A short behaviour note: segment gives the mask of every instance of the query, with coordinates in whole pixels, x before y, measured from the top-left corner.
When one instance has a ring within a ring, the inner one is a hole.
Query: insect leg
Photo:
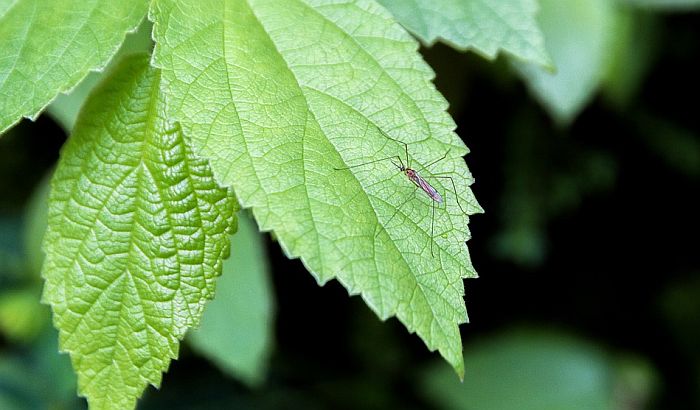
[[[433,248],[433,244],[435,241],[434,232],[434,228],[435,208],[435,201],[432,201],[432,208],[431,229],[431,235],[430,244],[431,252],[431,256],[434,257]]]
[[[378,127],[376,128],[387,138],[398,143],[403,145],[405,149],[406,159],[406,163],[405,167],[410,168],[410,163],[408,153],[408,144],[391,137]],[[403,161],[400,161],[402,165],[403,165]]]
[[[416,186],[409,197],[400,204],[396,209],[388,221],[382,225],[383,228],[388,225],[391,222],[398,212],[398,210],[410,200],[415,198],[415,194],[418,188],[418,186]],[[378,229],[375,234],[375,239],[381,230],[382,229]]]
[[[459,207],[463,214],[468,215],[467,213],[463,208],[459,200],[456,189],[456,186],[452,177],[451,176],[447,176],[433,175],[434,178],[448,179],[450,180],[453,186],[453,190],[455,197],[455,199]]]
[[[438,162],[444,160],[448,155],[450,151],[449,149],[443,156],[427,164],[428,165],[423,166],[423,169],[426,169]]]
[[[401,160],[399,156],[395,155],[396,156],[391,156],[371,161],[351,166],[337,168],[339,167],[334,167],[334,170],[345,170],[358,167],[363,166],[382,161],[390,160],[391,159],[398,158],[400,163],[402,161]]]

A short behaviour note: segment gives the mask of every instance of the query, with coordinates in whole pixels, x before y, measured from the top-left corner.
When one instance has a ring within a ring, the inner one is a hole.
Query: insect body
[[[349,169],[387,160],[391,160],[392,164],[398,168],[416,187],[421,189],[432,201],[431,236],[433,239],[430,243],[431,255],[435,256],[433,252],[434,233],[435,203],[442,204],[444,199],[439,192],[415,170],[410,167],[410,162],[408,154],[408,144],[390,137],[381,130],[380,131],[385,137],[404,146],[406,157],[406,164],[399,155],[379,159],[347,167],[339,168],[334,168],[337,170]],[[462,213],[467,214],[462,207],[456,192],[456,186],[452,177],[447,175],[442,175],[438,174],[432,174],[432,178],[441,178],[450,180],[454,190],[455,199]],[[425,169],[446,158],[450,151],[448,151],[441,157],[431,162],[423,167]],[[384,225],[388,225],[397,213],[395,212],[391,217]],[[400,205],[402,206],[411,198],[409,198]]]
[[[419,188],[421,189],[434,201],[441,204],[443,201],[443,199],[439,192],[422,177],[414,170],[410,168],[400,167],[399,168],[408,178],[412,182]]]

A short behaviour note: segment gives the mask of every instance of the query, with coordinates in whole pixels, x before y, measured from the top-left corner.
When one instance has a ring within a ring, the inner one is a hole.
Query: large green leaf
[[[555,74],[532,64],[518,63],[516,67],[534,95],[554,119],[560,124],[564,125],[572,121],[594,95],[605,75],[614,50],[615,24],[616,23],[614,2],[609,0],[540,0],[541,12],[538,18],[545,36],[547,46],[557,70]]]
[[[537,0],[444,0],[440,1],[428,0],[378,0],[389,9],[404,26],[429,45],[440,39],[459,49],[472,49],[490,59],[494,59],[501,50],[521,60],[531,62],[552,69],[552,63],[545,48],[544,38],[535,18],[538,11]]]
[[[166,121],[159,71],[150,68],[146,55],[138,55],[124,60],[87,101],[68,143],[64,148],[52,182],[49,206],[49,223],[44,245],[46,257],[43,269],[45,280],[44,300],[52,306],[62,349],[70,353],[73,365],[79,377],[79,392],[87,397],[92,409],[109,408],[130,409],[148,383],[158,385],[170,359],[177,357],[179,340],[188,328],[198,324],[206,300],[213,296],[216,276],[220,274],[223,260],[227,255],[235,201],[228,191],[217,186],[205,161],[193,155],[178,127]]]
[[[260,385],[264,378],[273,341],[274,313],[274,303],[263,239],[254,222],[243,212],[238,215],[239,230],[231,239],[232,256],[223,264],[223,273],[217,284],[216,298],[209,304],[203,316],[200,328],[193,332],[189,338],[194,347],[212,360],[225,371],[252,386]]]
[[[274,230],[288,256],[299,257],[321,284],[335,277],[353,294],[359,294],[383,320],[395,314],[411,332],[417,332],[431,350],[437,349],[461,374],[463,370],[459,324],[467,321],[462,278],[476,276],[464,241],[469,238],[468,217],[460,211],[450,179],[431,178],[431,172],[445,172],[454,179],[461,206],[470,214],[481,211],[469,187],[473,180],[463,160],[467,149],[453,131],[455,124],[445,111],[447,104],[431,83],[433,73],[416,52],[417,44],[375,1],[293,0],[282,2],[270,0],[210,0],[193,3],[157,0],[150,11],[156,43],[154,63],[163,68],[163,81],[168,90],[169,114],[182,123],[198,152],[210,160],[215,174],[222,183],[233,186],[242,205],[251,208],[262,230]],[[411,184],[388,160],[345,170],[341,168],[404,153],[404,146],[384,136],[380,130],[408,144],[413,166],[423,173],[447,199],[435,213],[434,238],[431,234],[431,201]],[[447,154],[447,158],[424,171],[422,166]]]
[[[119,47],[126,33],[135,29],[146,13],[148,2],[141,0],[18,0],[0,3],[0,134],[24,117],[34,118],[59,92],[68,91],[87,75],[89,71],[103,68]]]

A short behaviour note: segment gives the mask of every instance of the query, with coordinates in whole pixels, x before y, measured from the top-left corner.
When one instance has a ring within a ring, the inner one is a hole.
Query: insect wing
[[[419,175],[415,173],[415,183],[433,200],[439,203],[442,203],[443,199],[437,190],[433,187],[424,179]]]

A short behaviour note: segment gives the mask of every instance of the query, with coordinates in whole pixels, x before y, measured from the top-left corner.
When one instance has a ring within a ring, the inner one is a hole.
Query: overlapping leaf
[[[545,48],[544,39],[535,18],[538,10],[537,0],[443,0],[439,1],[429,0],[378,0],[390,10],[403,25],[422,40],[429,44],[441,39],[460,49],[472,49],[490,59],[494,59],[499,51],[503,51],[521,60],[531,62],[549,68],[552,64]]]
[[[453,131],[455,124],[446,112],[447,104],[431,83],[433,73],[416,52],[417,45],[381,6],[370,0],[347,1],[341,0],[206,0],[195,3],[156,0],[150,12],[156,43],[153,62],[163,69],[163,79],[169,96],[168,111],[192,137],[197,151],[209,159],[215,174],[222,183],[232,185],[243,206],[251,207],[262,230],[274,230],[284,250],[292,257],[299,257],[321,284],[335,277],[353,294],[359,294],[382,319],[396,315],[410,331],[417,332],[431,350],[436,349],[462,374],[463,370],[459,324],[467,321],[462,278],[475,276],[464,241],[469,238],[468,218],[459,208],[460,203],[468,214],[481,211],[469,188],[473,180],[461,157],[468,151]],[[394,155],[405,157],[404,146],[394,140],[407,143],[411,164],[430,180],[446,199],[432,219],[432,203],[386,160],[346,170],[335,170]],[[444,173],[455,181],[455,190],[449,179],[430,178],[436,173]],[[445,158],[426,170],[423,166],[447,154]]]
[[[136,28],[146,13],[148,2],[141,0],[17,0],[0,2],[0,134],[23,117],[33,117],[40,111],[60,92],[71,89],[92,70],[101,69],[118,49],[126,33]]]
[[[125,60],[86,103],[71,138],[65,147],[53,180],[49,208],[49,224],[44,246],[47,255],[43,270],[46,283],[43,299],[53,307],[55,325],[59,329],[61,348],[69,353],[78,376],[80,393],[88,398],[91,408],[132,408],[148,382],[158,386],[163,372],[178,352],[178,344],[188,327],[198,324],[206,300],[213,296],[215,280],[229,251],[228,240],[236,201],[227,192],[217,186],[205,161],[193,155],[179,129],[166,121],[158,71],[150,68],[146,56],[137,56]]]

